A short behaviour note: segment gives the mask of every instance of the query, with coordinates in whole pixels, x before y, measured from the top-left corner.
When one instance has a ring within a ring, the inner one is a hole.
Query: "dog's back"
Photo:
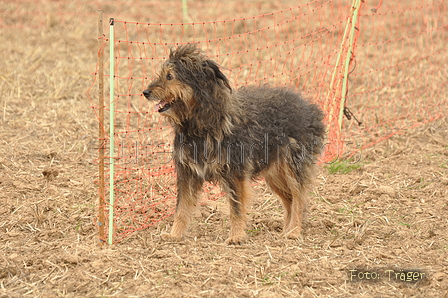
[[[310,137],[319,143],[309,147],[314,154],[320,154],[325,133],[325,127],[323,123],[324,115],[317,105],[311,103],[306,100],[298,93],[288,88],[273,88],[266,86],[259,87],[253,86],[238,88],[237,96],[241,102],[242,109],[245,116],[252,119],[257,123],[258,128],[262,128],[266,132],[276,133],[281,132],[285,133],[287,137],[292,137],[306,145]]]
[[[247,154],[257,160],[266,164],[270,161],[278,163],[280,158],[288,158],[288,163],[295,164],[297,168],[306,163],[315,163],[323,148],[325,129],[323,122],[324,115],[317,105],[313,104],[302,98],[300,94],[287,88],[277,88],[249,86],[238,89],[235,98],[240,102],[241,114],[244,124],[234,127],[233,136],[233,141],[243,143],[251,149]],[[264,144],[258,147],[257,144]]]

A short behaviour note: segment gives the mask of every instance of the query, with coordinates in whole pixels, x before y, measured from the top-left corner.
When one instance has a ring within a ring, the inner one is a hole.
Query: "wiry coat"
[[[249,181],[261,176],[265,178],[268,185],[279,195],[285,208],[284,234],[294,238],[299,236],[301,228],[302,214],[307,201],[306,196],[312,182],[316,159],[322,152],[325,129],[323,122],[323,114],[317,106],[306,101],[297,93],[285,88],[255,87],[244,87],[233,91],[228,81],[215,62],[208,59],[194,45],[187,45],[172,51],[169,58],[162,67],[159,78],[149,85],[143,93],[148,99],[159,100],[156,110],[163,115],[170,117],[175,131],[174,148],[174,156],[176,165],[178,194],[177,209],[171,236],[178,239],[184,234],[196,203],[198,194],[204,181],[219,182],[229,194],[231,209],[231,231],[226,243],[240,243],[245,236],[246,212],[250,195]]]

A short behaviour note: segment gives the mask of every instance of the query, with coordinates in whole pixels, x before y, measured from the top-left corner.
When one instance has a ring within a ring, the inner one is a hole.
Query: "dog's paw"
[[[283,235],[282,235],[284,238],[296,240],[298,239],[302,239],[302,235],[301,235],[300,231],[291,231],[283,233]]]
[[[240,236],[232,236],[227,239],[226,239],[225,243],[228,245],[241,245],[243,244],[246,237],[244,236],[246,235],[242,235]]]
[[[297,226],[293,228],[284,227],[282,235],[284,238],[291,239],[301,239],[301,233],[302,229],[301,226]]]
[[[173,235],[169,233],[165,232],[162,232],[160,235],[163,240],[166,241],[174,241],[178,242],[181,241],[182,237],[180,236]]]

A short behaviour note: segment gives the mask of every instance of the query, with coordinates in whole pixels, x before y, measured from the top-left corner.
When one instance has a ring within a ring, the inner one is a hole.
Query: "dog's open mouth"
[[[175,101],[171,101],[165,100],[166,101],[161,101],[157,104],[155,106],[154,110],[157,112],[161,113],[168,110],[174,102]]]

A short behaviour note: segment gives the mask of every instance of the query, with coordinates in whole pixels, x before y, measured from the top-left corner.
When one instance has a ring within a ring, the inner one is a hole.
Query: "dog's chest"
[[[221,144],[217,142],[212,142],[201,139],[188,138],[182,135],[180,135],[175,142],[175,162],[191,169],[196,175],[207,181],[219,180],[219,173],[222,172],[224,164],[222,158],[222,151]]]
[[[200,177],[206,181],[212,181],[219,180],[218,176],[219,170],[219,166],[216,164],[206,164],[208,163],[202,164],[194,163],[190,163],[189,162],[188,167]]]

